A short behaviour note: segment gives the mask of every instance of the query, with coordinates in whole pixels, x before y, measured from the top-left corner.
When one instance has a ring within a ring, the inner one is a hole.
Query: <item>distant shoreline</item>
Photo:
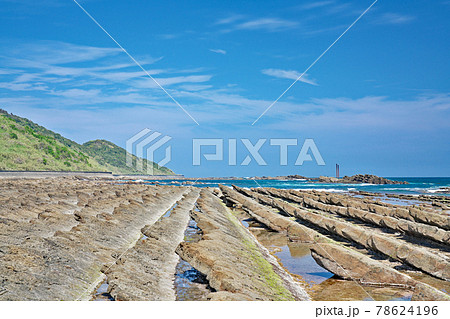
[[[144,178],[155,177],[162,180],[165,179],[182,179],[186,178],[182,175],[151,175],[153,176],[145,175],[130,175],[114,174],[111,172],[102,172],[80,171],[0,171],[0,178],[30,178],[34,179],[38,178],[59,177],[73,177],[77,176],[79,177],[94,178],[125,179],[140,179]]]
[[[273,176],[238,177],[229,176],[227,177],[186,177],[182,174],[166,175],[152,175],[130,174],[113,174],[112,172],[78,171],[22,171],[14,170],[6,171],[4,170],[0,172],[0,178],[8,178],[12,179],[21,178],[30,178],[32,179],[58,177],[73,177],[92,178],[111,179],[134,180],[146,180],[150,181],[167,180],[183,180],[187,181],[210,180],[270,180],[293,181],[306,181],[319,184],[328,183],[350,183],[357,182],[377,184],[408,184],[406,182],[391,180],[373,175],[360,175],[346,176],[342,178],[328,177],[323,176],[317,177],[307,177],[299,175]]]

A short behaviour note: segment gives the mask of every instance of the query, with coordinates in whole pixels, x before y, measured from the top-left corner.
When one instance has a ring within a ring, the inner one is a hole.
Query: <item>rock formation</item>
[[[174,300],[178,297],[174,282],[180,260],[200,274],[205,282],[201,299],[214,300],[309,300],[310,296],[292,274],[257,239],[255,225],[245,229],[238,217],[242,214],[273,234],[290,241],[290,248],[300,249],[311,256],[317,263],[341,279],[355,281],[362,285],[396,288],[413,294],[412,300],[448,300],[450,291],[449,200],[444,195],[414,196],[415,205],[401,206],[384,203],[371,193],[358,193],[358,198],[348,194],[266,188],[245,189],[237,187],[197,188],[190,186],[168,186],[112,180],[66,177],[67,178],[0,180],[0,300],[92,300],[99,285],[112,300]],[[197,240],[187,240],[185,230],[195,219]]]
[[[404,181],[395,181],[373,175],[365,174],[366,175],[358,174],[351,176],[345,176],[342,178],[320,176],[317,182],[320,183],[347,183],[352,184],[356,183],[379,184],[409,184]]]

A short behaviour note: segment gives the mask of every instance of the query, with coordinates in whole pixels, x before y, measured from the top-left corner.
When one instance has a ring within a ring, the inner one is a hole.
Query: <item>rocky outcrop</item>
[[[197,188],[124,183],[120,181],[79,178],[0,180],[0,300],[85,300],[91,297],[101,282],[101,291],[108,292],[108,298],[118,300],[166,300],[183,299],[177,283],[184,271],[194,271],[198,276],[192,299],[225,300],[308,300],[308,295],[279,262],[258,240],[275,254],[274,243],[289,241],[289,250],[301,249],[303,256],[310,254],[318,263],[341,278],[357,281],[363,285],[378,285],[367,289],[382,289],[399,292],[400,297],[414,292],[413,300],[448,300],[449,260],[447,198],[432,196],[414,206],[396,206],[377,200],[375,196],[352,198],[347,195],[313,191],[282,190],[271,188],[248,189],[223,187],[216,189],[206,188],[201,191]],[[346,281],[331,279],[327,283]],[[184,234],[188,219],[190,227]]]
[[[294,241],[300,241],[310,243],[311,254],[318,264],[333,273],[342,278],[355,280],[365,284],[390,285],[397,286],[412,287],[417,283],[412,278],[397,271],[348,247],[344,247],[339,245],[329,238],[284,216],[268,210],[261,205],[231,189],[220,185],[221,190],[226,199],[234,202],[238,201],[242,204],[242,208],[254,218],[274,230],[287,233],[290,239]],[[248,190],[236,188],[244,193],[251,192]]]
[[[439,193],[446,194],[450,194],[450,187],[442,187],[444,188],[440,188],[437,192]]]
[[[427,284],[423,283],[419,283],[415,286],[414,293],[411,300],[414,301],[450,301],[450,296],[447,294]]]
[[[410,277],[375,260],[368,257],[349,248],[330,243],[322,243],[311,246],[311,255],[319,265],[342,278],[354,280],[361,282],[362,284],[377,285],[383,284],[410,287],[414,287],[417,282]]]
[[[342,278],[359,282],[364,285],[376,286],[381,285],[395,286],[407,288],[413,288],[412,301],[450,301],[450,296],[444,292],[437,289],[425,283],[416,280],[375,260],[344,247],[334,244],[317,244],[311,247],[311,254],[317,263],[329,271]]]
[[[31,181],[27,180],[1,182],[0,227],[0,283],[5,292],[0,295],[0,300],[71,300],[90,299],[95,287],[105,278],[100,269],[113,265],[124,252],[135,245],[141,234],[141,228],[146,225],[151,225],[175,203],[188,190],[184,188],[112,184],[108,182],[94,182],[69,179],[52,179],[51,182],[44,180]]]
[[[436,254],[423,247],[420,247],[391,236],[378,232],[374,232],[367,228],[349,222],[326,216],[316,212],[312,212],[303,208],[293,206],[278,199],[272,198],[253,192],[249,194],[262,203],[275,207],[289,214],[334,234],[373,250],[381,253],[391,258],[399,260],[438,278],[446,280],[450,280],[450,265],[448,259],[440,254]],[[266,192],[264,189],[260,192]]]
[[[269,188],[244,189],[234,186],[239,195],[228,188],[221,187],[225,200],[240,204],[242,208],[255,219],[275,230],[285,232],[284,222],[279,224],[280,218],[282,214],[296,217],[300,220],[306,222],[306,226],[312,230],[310,226],[324,230],[316,237],[322,239],[310,245],[312,256],[318,264],[341,278],[358,281],[362,284],[396,286],[414,290],[413,300],[446,300],[450,297],[444,292],[394,269],[390,260],[397,260],[421,270],[434,276],[449,281],[450,269],[445,246],[433,247],[425,243],[421,248],[419,240],[413,244],[405,241],[396,234],[382,231],[383,228],[366,227],[360,221],[371,221],[372,226],[386,226],[396,218],[389,217],[385,224],[378,222],[387,216],[379,216],[363,210],[370,201],[354,202],[348,200],[344,206],[341,198],[333,198],[335,194],[319,192],[310,192],[292,191]],[[354,249],[346,244],[342,246],[342,240],[357,245],[361,245],[367,249],[366,255],[360,249]],[[338,243],[325,234],[336,235],[341,238]],[[422,229],[417,228],[412,224],[408,224],[415,229],[409,231],[421,233]],[[272,207],[278,210],[278,217],[276,212],[272,211],[268,214],[268,207]],[[384,263],[379,258],[383,255],[388,258]],[[306,236],[298,240],[308,240]],[[336,206],[324,204],[331,202]],[[397,209],[390,206],[385,209]],[[354,204],[358,208],[350,207]],[[355,210],[362,215],[355,214]],[[352,223],[355,218],[357,223]]]
[[[260,180],[310,180],[307,177],[295,174],[295,175],[277,176],[268,176],[254,177],[251,179]]]
[[[341,183],[341,179],[335,177],[321,176],[316,180],[314,180],[314,182],[321,183]]]
[[[199,194],[199,189],[191,189],[189,193],[177,203],[175,207],[153,224],[141,229],[143,236],[133,248],[129,250],[111,267],[104,271],[109,285],[108,293],[116,300],[130,300],[137,301],[141,300],[154,301],[163,300],[175,302],[176,298],[173,285],[175,270],[179,258],[175,251],[179,243],[183,241],[184,233],[189,220],[189,213],[193,209]]]
[[[291,219],[269,210],[250,198],[242,195],[232,189],[222,185],[219,186],[227,202],[235,203],[239,202],[242,208],[251,216],[261,223],[266,225],[270,228],[279,232],[285,233],[291,240],[296,241],[308,242],[312,243],[317,242],[327,242],[331,241],[316,231],[300,224]],[[247,190],[241,189],[239,190],[243,192],[247,192]]]
[[[377,226],[384,227],[420,238],[427,238],[445,244],[450,244],[450,232],[435,226],[394,217],[391,217],[400,215],[389,207],[385,207],[371,204],[366,204],[351,200],[345,200],[345,206],[325,204],[323,203],[342,203],[342,201],[337,200],[331,195],[324,198],[323,196],[310,196],[306,193],[296,192],[297,196],[293,196],[287,191],[270,188],[264,190],[272,195],[283,198],[295,201],[305,207],[316,209],[323,211],[337,214],[341,216],[353,218]]]
[[[192,212],[192,216],[203,233],[202,239],[195,243],[181,243],[176,252],[194,267],[206,275],[210,285],[220,294],[212,293],[209,299],[216,300],[304,300],[309,299],[305,291],[299,286],[294,281],[278,264],[276,260],[254,238],[239,222],[226,207],[221,204],[220,200],[209,191],[204,188],[197,203],[200,210]]]
[[[358,174],[351,176],[345,176],[342,178],[328,177],[322,176],[318,179],[317,183],[349,183],[353,184],[354,183],[377,184],[409,184],[404,181],[395,181],[373,175],[365,174],[366,175]]]
[[[309,194],[309,193],[292,190],[288,192],[302,198],[306,196],[323,203],[339,206],[356,208],[364,210],[384,216],[388,216],[417,222],[434,226],[441,228],[445,230],[450,230],[450,216],[447,214],[433,210],[432,211],[423,209],[418,206],[396,206],[394,205],[372,200],[363,200],[355,198],[349,196],[325,193],[319,194]]]

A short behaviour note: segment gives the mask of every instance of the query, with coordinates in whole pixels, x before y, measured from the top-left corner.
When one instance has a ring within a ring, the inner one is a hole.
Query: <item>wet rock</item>
[[[176,298],[173,286],[175,271],[179,258],[175,251],[176,248],[183,239],[184,234],[189,218],[189,212],[193,209],[199,194],[199,189],[191,189],[189,193],[185,195],[167,217],[161,217],[156,223],[143,227],[141,231],[148,238],[143,238],[121,258],[122,260],[105,271],[109,288],[108,293],[116,300],[145,300],[152,301],[163,300],[174,301]]]
[[[243,294],[237,293],[233,293],[225,291],[220,291],[218,292],[210,293],[208,297],[208,300],[213,301],[253,301],[250,297]]]
[[[389,212],[391,208],[376,206],[375,213],[360,209],[365,207],[359,203],[354,201],[349,201],[345,202],[346,207],[337,206],[325,204],[307,197],[304,197],[301,202],[304,206],[324,211],[341,215],[341,216],[354,218],[365,222],[371,224],[387,228],[421,238],[427,238],[442,243],[446,244],[450,243],[450,232],[435,226],[414,222],[410,220],[406,220],[392,217],[391,216],[399,212]],[[275,194],[284,198],[292,199],[292,196],[286,196],[280,191],[267,190],[272,194]],[[345,204],[341,200],[340,204]]]
[[[375,232],[370,229],[345,221],[344,221],[314,212],[309,211],[303,208],[295,207],[278,199],[268,197],[251,191],[249,195],[263,203],[277,208],[291,215],[308,222],[329,232],[350,240],[362,245],[367,248],[377,251],[391,258],[399,260],[419,269],[433,276],[446,280],[450,280],[450,264],[447,258],[439,254],[434,253],[425,248],[411,244],[384,233]]]
[[[211,287],[218,292],[224,291],[228,294],[211,296],[216,300],[223,298],[227,300],[239,300],[243,298],[254,300],[305,300],[309,297],[280,266],[265,248],[258,243],[255,239],[211,192],[204,188],[197,203],[200,210],[192,212],[192,216],[203,233],[202,239],[195,243],[181,243],[176,252],[194,267],[206,275]],[[238,294],[233,297],[229,294]]]
[[[411,300],[414,301],[450,301],[450,295],[447,294],[431,286],[424,283],[418,283],[414,289],[414,293]]]
[[[220,185],[222,192],[227,200],[235,201],[240,203],[245,211],[261,223],[266,225],[270,228],[279,232],[286,233],[289,238],[294,241],[311,242],[328,242],[329,240],[317,232],[275,212],[269,210],[255,201],[238,193],[238,192],[224,186]],[[241,192],[247,193],[247,190],[246,190],[233,186]]]
[[[318,264],[326,269],[342,278],[347,279],[356,280],[364,284],[377,284],[401,286],[405,286],[410,287],[415,286],[416,282],[412,278],[397,271],[381,263],[351,249],[334,244],[316,244],[311,247],[311,254]]]

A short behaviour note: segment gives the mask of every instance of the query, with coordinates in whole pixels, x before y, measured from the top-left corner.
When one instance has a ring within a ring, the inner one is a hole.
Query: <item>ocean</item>
[[[243,180],[228,180],[224,179],[210,180],[204,180],[200,179],[195,182],[194,186],[201,187],[217,187],[219,183],[230,186],[233,184],[240,187],[252,188],[257,187],[270,187],[288,189],[317,190],[336,192],[362,191],[382,193],[406,194],[413,195],[423,194],[444,195],[450,196],[442,192],[450,187],[450,177],[386,177],[389,179],[399,181],[405,181],[409,183],[405,185],[389,185],[367,184],[362,183],[354,184],[340,184],[342,183],[318,184],[303,180],[253,180],[249,179]],[[175,185],[185,182],[194,182],[183,180],[163,180],[159,184],[171,184]]]

